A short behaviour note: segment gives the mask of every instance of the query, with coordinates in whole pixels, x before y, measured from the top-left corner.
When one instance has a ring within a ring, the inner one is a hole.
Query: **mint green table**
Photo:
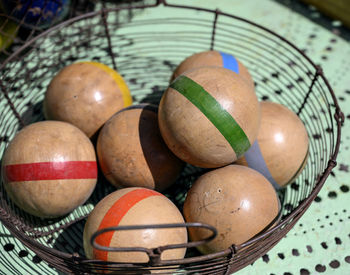
[[[306,213],[291,231],[269,252],[253,264],[236,273],[238,274],[256,274],[263,275],[274,274],[283,275],[332,274],[345,275],[350,274],[350,192],[349,165],[350,129],[346,119],[342,132],[342,144],[337,166],[314,202]],[[225,12],[235,14],[253,21],[269,28],[293,42],[300,48],[304,50],[315,63],[321,65],[335,92],[345,116],[350,119],[350,45],[348,40],[350,36],[350,30],[341,33],[340,22],[334,21],[332,25],[329,21],[325,20],[332,30],[327,29],[312,20],[320,21],[321,15],[315,10],[290,1],[254,0],[243,1],[229,0],[211,1],[195,0],[187,1],[183,0],[175,2],[215,9],[218,8]],[[55,274],[59,273],[25,247],[16,239],[0,223],[0,274],[8,275],[15,274]],[[135,14],[135,18],[152,16],[141,11]],[[307,17],[300,13],[293,11],[290,7],[303,12]]]

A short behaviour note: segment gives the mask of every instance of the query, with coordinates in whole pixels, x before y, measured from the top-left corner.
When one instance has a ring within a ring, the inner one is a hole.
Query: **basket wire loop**
[[[218,18],[220,11],[221,10],[217,9],[215,10],[215,14],[212,27],[212,33],[211,37],[210,50],[213,50],[214,48],[215,37],[216,31],[216,26],[218,19]]]
[[[153,265],[166,265],[174,263],[177,263],[182,260],[161,260],[160,258],[163,251],[172,249],[187,248],[196,247],[202,245],[211,241],[217,236],[217,232],[216,228],[210,225],[201,223],[176,223],[172,224],[164,224],[142,225],[119,226],[104,228],[95,232],[91,237],[90,242],[92,246],[96,249],[111,252],[142,252],[146,253],[149,257],[149,263]],[[140,230],[141,229],[154,229],[177,228],[181,228],[184,227],[188,228],[190,227],[203,228],[211,231],[211,234],[203,240],[195,241],[179,244],[172,244],[150,249],[143,247],[108,247],[100,245],[96,242],[96,238],[104,233],[114,231]]]
[[[116,57],[113,50],[110,33],[109,30],[108,23],[107,25],[108,12],[106,12],[105,8],[105,4],[103,1],[103,7],[101,15],[106,35],[106,36],[108,43],[108,52],[111,58],[112,63],[113,65],[113,69],[117,71],[116,58]]]
[[[10,107],[11,110],[18,121],[21,129],[22,128],[25,126],[25,124],[20,115],[17,111],[14,104],[10,98],[7,89],[3,83],[3,82],[0,78],[0,88],[7,102]]]
[[[298,117],[299,116],[303,109],[311,93],[317,79],[323,72],[322,68],[320,66],[316,66],[315,74],[314,75],[311,84],[307,93],[302,104],[297,112]]]

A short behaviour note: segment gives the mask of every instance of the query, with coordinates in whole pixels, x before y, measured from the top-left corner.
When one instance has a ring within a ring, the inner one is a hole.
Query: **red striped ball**
[[[58,217],[67,214],[86,201],[93,191],[97,181],[97,168],[95,152],[92,144],[89,138],[80,130],[76,127],[65,122],[51,121],[44,121],[29,125],[18,132],[7,148],[3,158],[2,167],[2,175],[5,188],[9,196],[17,206],[29,213],[36,216],[46,218]]]

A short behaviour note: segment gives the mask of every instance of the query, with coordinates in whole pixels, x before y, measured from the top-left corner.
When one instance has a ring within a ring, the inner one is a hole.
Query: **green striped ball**
[[[159,124],[161,133],[168,147],[181,159],[186,162],[199,167],[210,168],[220,167],[231,163],[246,152],[257,138],[260,122],[260,108],[255,92],[241,77],[230,70],[220,67],[204,67],[188,71],[176,78],[170,85],[162,97],[159,108]]]

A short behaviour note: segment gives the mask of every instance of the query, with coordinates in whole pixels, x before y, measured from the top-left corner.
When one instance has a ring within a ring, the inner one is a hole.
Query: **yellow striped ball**
[[[116,71],[101,63],[88,61],[90,62],[80,62],[69,65],[62,69],[51,81],[46,92],[44,102],[44,114],[46,119],[65,121],[70,123],[81,129],[88,137],[93,137],[96,133],[114,113],[132,104],[132,99],[127,85],[123,79]]]

